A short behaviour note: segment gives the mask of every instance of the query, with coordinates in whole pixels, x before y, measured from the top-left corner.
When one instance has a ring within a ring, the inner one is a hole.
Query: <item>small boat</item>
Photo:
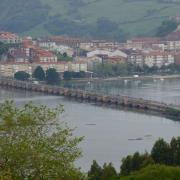
[[[162,81],[164,81],[164,78],[159,79]]]

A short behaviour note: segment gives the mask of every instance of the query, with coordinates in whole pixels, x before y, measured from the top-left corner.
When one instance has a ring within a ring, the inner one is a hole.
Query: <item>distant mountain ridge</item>
[[[44,36],[52,34],[57,35],[68,35],[75,36],[96,37],[111,39],[117,39],[122,40],[128,36],[133,36],[154,35],[158,26],[160,25],[163,20],[167,19],[171,16],[174,16],[180,12],[180,0],[29,0],[1,0],[0,7],[0,30],[10,31],[22,34],[29,34],[35,36]]]

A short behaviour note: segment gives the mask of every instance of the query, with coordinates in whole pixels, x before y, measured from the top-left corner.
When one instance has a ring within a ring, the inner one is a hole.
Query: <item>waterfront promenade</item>
[[[156,80],[157,80],[161,79],[159,80],[172,79],[180,79],[180,75],[163,75],[165,76],[159,75],[152,75],[150,76],[136,76],[138,77],[130,76],[120,76],[116,77],[102,78],[87,78],[79,79],[75,78],[77,79],[73,79],[70,81],[81,82],[88,82],[86,81],[95,82],[111,81],[127,80],[153,80],[151,79]]]

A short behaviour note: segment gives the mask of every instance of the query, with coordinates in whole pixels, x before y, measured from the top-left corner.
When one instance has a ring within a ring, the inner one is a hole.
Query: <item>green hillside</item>
[[[169,16],[173,16],[180,12],[180,0],[33,0],[29,1],[25,0],[1,0],[0,9],[0,28],[4,30],[8,30],[23,34],[30,34],[36,36],[40,35],[59,34],[65,34],[75,36],[98,37],[102,38],[106,37],[110,39],[122,39],[123,36],[151,35],[155,34],[157,28],[163,20],[168,19]]]

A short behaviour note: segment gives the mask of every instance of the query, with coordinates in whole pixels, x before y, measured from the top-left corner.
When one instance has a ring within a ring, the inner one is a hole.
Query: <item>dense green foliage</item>
[[[86,74],[85,73],[84,71],[76,72],[69,71],[65,71],[63,76],[64,78],[64,80],[71,80],[73,78],[84,78]]]
[[[20,0],[16,1],[12,0],[1,0],[0,13],[0,27],[1,29],[11,31],[20,33],[26,31],[27,31],[34,27],[38,25],[42,22],[46,20],[48,16],[49,7],[42,4],[40,0],[33,0],[29,1],[25,0]]]
[[[30,77],[30,75],[24,71],[19,71],[14,74],[14,78],[18,80],[27,81]]]
[[[161,139],[157,141],[153,147],[152,152],[151,150],[151,155],[155,162],[161,164],[171,165],[173,163],[172,160],[172,153],[170,145],[167,143],[162,139]]]
[[[175,120],[179,120],[180,118],[180,110],[173,108],[167,108],[166,112],[168,116],[169,116],[175,117]]]
[[[150,75],[155,74],[159,75],[176,74],[180,73],[180,67],[173,64],[168,66],[162,66],[161,68],[155,67],[157,66],[149,67],[145,65],[142,67],[136,66],[129,63],[122,63],[116,64],[104,63],[102,64],[100,63],[95,66],[93,72],[94,70],[95,75],[99,76],[100,77],[120,76],[125,76],[137,74],[140,75]]]
[[[44,81],[45,79],[45,73],[42,67],[41,66],[37,66],[33,73],[33,77],[40,81]]]
[[[129,68],[130,68],[131,65],[126,63],[122,63],[114,65],[109,63],[105,63],[101,64],[97,64],[94,70],[94,71],[96,75],[101,77],[116,76],[126,76],[131,74],[129,73],[131,73]]]
[[[72,61],[74,59],[66,54],[68,53],[62,53],[64,54],[59,53],[55,54],[57,55],[58,61]]]
[[[53,34],[61,34],[75,36],[80,36],[104,38],[111,38],[122,41],[129,35],[136,35],[140,36],[149,35],[155,35],[160,24],[170,16],[176,15],[179,11],[180,1],[166,0],[135,0],[137,1],[129,0],[57,0],[33,0],[29,1],[25,0],[20,0],[16,1],[12,0],[1,0],[0,13],[0,29],[22,33],[26,33],[39,36]]]
[[[91,37],[99,39],[115,39],[118,41],[125,41],[127,37],[127,35],[123,30],[119,28],[118,24],[106,18],[104,18],[98,19],[96,24],[91,25],[83,23],[79,23],[67,20],[61,20],[58,18],[54,18],[56,19],[53,19],[48,23],[44,26],[51,34],[56,35],[61,34],[65,34],[69,36],[82,36],[87,38]]]
[[[158,29],[157,32],[157,36],[158,36],[162,37],[167,35],[171,32],[175,30],[177,28],[178,24],[176,21],[168,20],[164,21],[163,21],[161,25]]]
[[[9,45],[5,44],[4,44],[0,42],[0,56],[4,54],[5,53],[7,53],[9,49]]]
[[[158,140],[155,144],[152,149],[151,155],[155,162],[156,163],[160,164],[171,165],[180,166],[180,137],[176,138],[173,138],[170,143],[165,142],[163,139]]]
[[[107,176],[110,179],[114,180],[119,179],[136,180],[143,180],[147,179],[152,180],[167,179],[165,178],[166,176],[168,180],[174,179],[178,179],[180,175],[180,137],[176,138],[172,138],[171,142],[169,143],[165,142],[162,138],[155,142],[155,143],[150,154],[146,153],[144,154],[140,154],[137,152],[133,155],[129,155],[126,157],[122,159],[122,163],[120,168],[120,172],[119,175],[111,164],[108,165],[106,164],[102,167],[98,165],[96,161],[93,161],[93,163],[89,172],[88,173],[88,179],[91,180],[101,180],[108,179]]]
[[[154,161],[148,153],[140,155],[137,151],[133,156],[130,155],[125,158],[122,160],[122,164],[120,170],[121,168],[121,175],[127,175],[134,171],[137,171],[150,164],[154,164]]]
[[[0,143],[0,163],[1,161],[0,170],[0,179],[15,179],[19,180],[24,179],[42,179],[46,180],[50,179],[79,180],[81,176],[79,170],[74,167],[74,161],[82,154],[77,146],[82,139],[83,138],[77,138],[72,136],[72,130],[70,129],[59,121],[59,114],[63,112],[63,108],[61,106],[55,109],[50,109],[47,107],[42,105],[40,106],[36,106],[31,103],[26,104],[21,108],[17,108],[14,103],[9,101],[0,105],[0,132],[1,136]]]
[[[1,42],[0,43],[0,59],[3,54],[7,54],[9,49],[12,47],[17,47],[20,45],[18,44],[5,44]]]
[[[161,165],[151,165],[129,176],[120,178],[120,180],[179,180],[180,178],[180,167],[173,167]]]
[[[46,73],[46,82],[49,84],[58,84],[60,81],[60,77],[59,73],[55,70],[57,69],[51,68],[47,70]]]
[[[93,165],[92,163],[91,168],[89,172],[88,173],[88,180],[118,180],[119,178],[119,177],[115,169],[111,163],[107,164],[105,163],[102,168],[98,165],[96,161],[93,161]]]

